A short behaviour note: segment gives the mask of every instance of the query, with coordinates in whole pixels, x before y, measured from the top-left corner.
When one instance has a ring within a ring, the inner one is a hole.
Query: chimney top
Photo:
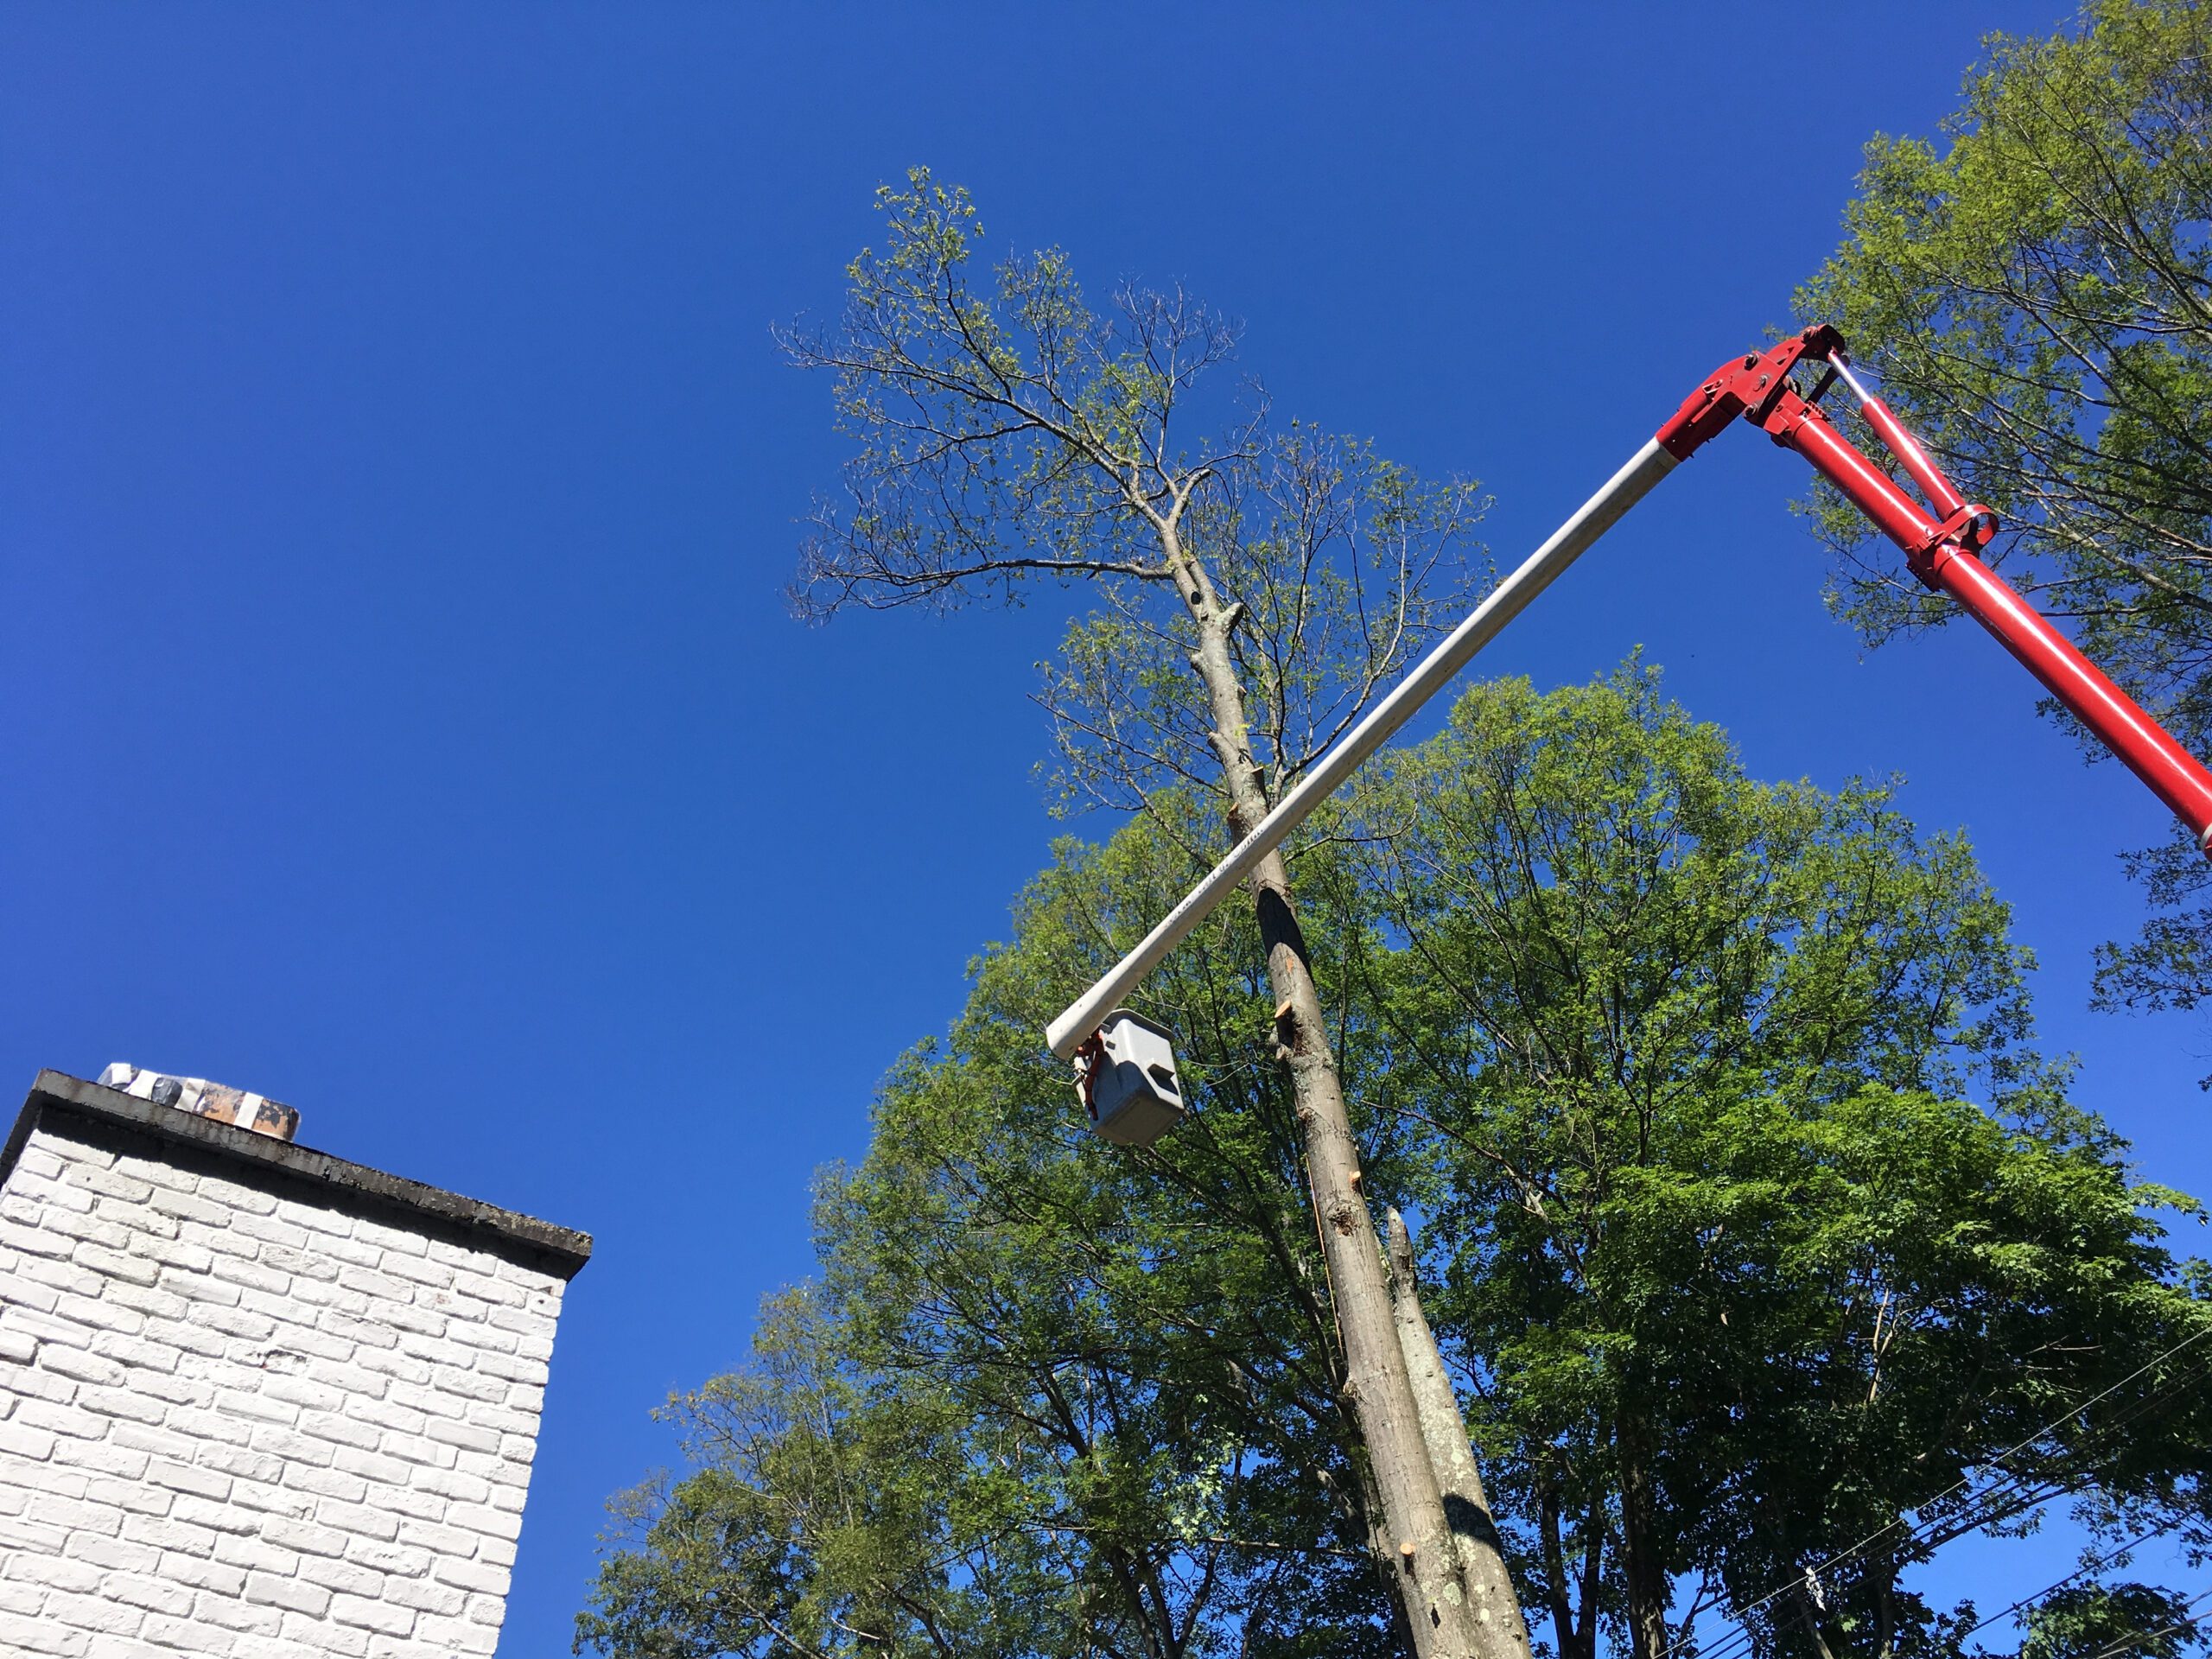
[[[107,1065],[99,1078],[99,1084],[138,1098],[257,1132],[289,1143],[296,1137],[299,1115],[296,1109],[259,1096],[202,1079],[168,1076],[118,1062]]]

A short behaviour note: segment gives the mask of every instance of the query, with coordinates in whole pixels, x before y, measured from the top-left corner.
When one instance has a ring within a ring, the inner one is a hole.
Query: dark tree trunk
[[[1669,1597],[1669,1574],[1656,1531],[1656,1503],[1647,1426],[1632,1415],[1624,1415],[1616,1425],[1616,1448],[1618,1462],[1622,1512],[1621,1560],[1633,1659],[1660,1659],[1669,1646],[1667,1616]]]

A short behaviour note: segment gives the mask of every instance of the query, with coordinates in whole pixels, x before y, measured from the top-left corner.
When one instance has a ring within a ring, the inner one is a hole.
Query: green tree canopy
[[[1824,1611],[1776,1599],[1745,1615],[1758,1652],[1921,1650],[1933,1624],[1896,1574],[1949,1535],[2023,1520],[2030,1493],[2078,1495],[2114,1522],[2200,1507],[2208,1426],[2189,1351],[2121,1380],[2212,1319],[2141,1212],[2173,1198],[2127,1182],[2110,1134],[2064,1103],[2062,1076],[2031,1052],[2021,954],[1962,845],[1916,836],[1881,790],[1766,786],[1637,671],[1546,697],[1513,682],[1483,688],[1294,854],[1332,1009],[1368,1193],[1420,1217],[1427,1305],[1504,1497],[1497,1513],[1541,1643],[1564,1659],[1677,1637],[1693,1599],[1749,1604],[1865,1533],[1898,1522],[1884,1549],[1822,1573]],[[886,1079],[862,1163],[824,1173],[817,1204],[818,1282],[772,1306],[748,1364],[671,1403],[690,1466],[627,1499],[578,1641],[609,1656],[1379,1654],[1405,1650],[1382,1583],[1287,1085],[1264,1048],[1272,1014],[1250,905],[1228,906],[1148,983],[1147,1011],[1173,1028],[1196,1113],[1158,1147],[1135,1154],[1093,1140],[1036,1031],[1188,884],[1208,809],[1173,790],[1102,848],[1067,842],[1017,906],[1014,938],[980,957],[963,1018]],[[2009,1510],[1986,1491],[2024,1476]]]
[[[1878,1541],[1829,1572],[1817,1611],[1793,1593],[1753,1615],[1761,1646],[1804,1651],[1808,1617],[1836,1651],[1893,1652],[1926,1621],[1898,1575],[1951,1538],[2028,1514],[2063,1491],[2126,1509],[2202,1503],[2196,1478],[2212,1419],[2175,1381],[2206,1367],[2154,1366],[2088,1419],[2043,1426],[2205,1325],[2140,1210],[2190,1201],[2126,1179],[2110,1131],[2064,1103],[2063,1074],[2033,1052],[2023,951],[1959,839],[1916,837],[1884,789],[1764,785],[1744,776],[1721,734],[1664,703],[1651,676],[1629,671],[1607,683],[1543,696],[1503,684],[1463,701],[1444,735],[1402,758],[1364,795],[1368,876],[1394,947],[1375,955],[1382,1103],[1432,1131],[1410,1170],[1441,1269],[1430,1312],[1455,1338],[1484,1404],[1475,1414],[1504,1515],[1526,1518],[1532,1605],[1551,1608],[1556,1650],[1586,1655],[1606,1621],[1646,1622],[1645,1651],[1672,1647],[1700,1606],[1746,1607],[1857,1539]],[[2103,1425],[2140,1406],[2158,1450],[2122,1479]],[[2002,1463],[2019,1481],[2001,1503],[1951,1501]],[[1699,1586],[1668,1626],[1675,1580]]]
[[[2208,1599],[2202,1593],[2191,1597],[2136,1583],[2063,1588],[2040,1602],[2031,1616],[2018,1659],[2174,1659],[2196,1644],[2202,1618],[2192,1612]]]
[[[1089,1135],[1064,1067],[1038,1049],[1039,1020],[1189,876],[1181,842],[1141,818],[1102,849],[1070,845],[1022,900],[1016,942],[981,959],[969,1008],[944,1042],[922,1045],[886,1079],[862,1164],[824,1172],[816,1208],[821,1280],[804,1298],[808,1323],[768,1322],[751,1366],[673,1404],[697,1471],[634,1500],[634,1542],[610,1557],[582,1635],[610,1654],[952,1653],[1068,1655],[1335,1654],[1387,1653],[1390,1600],[1376,1581],[1320,1262],[1306,1208],[1287,1084],[1251,1052],[1270,1010],[1249,906],[1192,943],[1154,984],[1154,1005],[1183,1033],[1183,1070],[1206,1107],[1160,1149],[1131,1154]],[[785,1404],[792,1371],[836,1373],[831,1404],[802,1413]],[[859,1484],[834,1510],[816,1498],[825,1471],[854,1469]],[[871,1434],[912,1442],[885,1463],[863,1451]],[[734,1404],[749,1427],[735,1440],[718,1429]],[[699,1615],[709,1605],[741,1611],[711,1630]],[[709,1550],[688,1549],[705,1516],[712,1517]]]

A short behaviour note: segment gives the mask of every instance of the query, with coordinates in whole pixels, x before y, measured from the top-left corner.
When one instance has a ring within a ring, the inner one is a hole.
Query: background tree
[[[2176,1659],[2185,1649],[2199,1644],[2202,1622],[2190,1610],[2203,1605],[2203,1595],[2189,1598],[2141,1584],[2126,1584],[2063,1589],[2039,1604],[2031,1617],[2019,1659]]]
[[[1098,582],[1105,607],[1074,629],[1047,685],[1071,790],[1152,811],[1156,825],[1189,834],[1188,821],[1153,808],[1154,791],[1178,781],[1200,791],[1216,815],[1189,844],[1205,863],[1259,822],[1275,797],[1423,644],[1476,505],[1465,486],[1427,487],[1363,449],[1296,427],[1275,434],[1256,390],[1213,439],[1186,448],[1184,415],[1207,372],[1230,358],[1234,327],[1183,294],[1122,287],[1103,315],[1091,311],[1058,251],[1003,260],[978,287],[969,264],[980,228],[967,197],[915,171],[906,189],[880,192],[887,244],[855,259],[840,327],[783,336],[794,362],[833,374],[839,418],[858,448],[845,471],[846,499],[815,512],[793,599],[803,614],[823,619],[840,609],[1014,599],[1038,575]],[[1394,1309],[1344,1093],[1286,859],[1273,854],[1250,878],[1275,1017],[1246,1039],[1287,1071],[1338,1344],[1332,1351],[1362,1487],[1370,1489],[1376,1567],[1397,1590],[1416,1649],[1426,1656],[1520,1655],[1527,1638],[1476,1490],[1455,1494],[1454,1528],[1422,1428],[1421,1407],[1457,1411],[1437,1392],[1416,1397]],[[1458,1422],[1435,1426],[1438,1442],[1465,1440]]]
[[[1287,1081],[1249,1039],[1272,1010],[1254,914],[1225,911],[1162,969],[1153,995],[1176,1024],[1185,1085],[1204,1106],[1174,1136],[1142,1153],[1108,1146],[1085,1129],[1065,1073],[1037,1044],[1037,1023],[1173,896],[1207,814],[1186,796],[1166,791],[1103,850],[1070,844],[1020,905],[1017,940],[981,961],[968,1010],[944,1043],[918,1049],[886,1080],[863,1163],[825,1174],[817,1201],[821,1281],[802,1302],[807,1321],[769,1320],[751,1368],[674,1403],[698,1471],[680,1482],[649,1482],[621,1511],[628,1546],[611,1556],[579,1635],[611,1655],[857,1654],[1376,1656],[1408,1650],[1393,1592],[1372,1568],[1377,1518],[1363,1491],[1317,1236],[1300,1188],[1300,1134]],[[1318,848],[1304,861],[1321,906],[1349,892]]]
[[[1749,781],[1719,733],[1689,721],[1636,671],[1545,697],[1510,683],[1471,695],[1442,736],[1405,752],[1295,855],[1348,1090],[1366,1102],[1358,1147],[1369,1196],[1421,1217],[1425,1310],[1474,1406],[1512,1566],[1558,1659],[1675,1647],[1699,1611],[1745,1610],[1709,1656],[1955,1656],[1970,1614],[1923,1606],[1897,1575],[1955,1536],[2023,1527],[2054,1500],[2081,1502],[2098,1537],[2203,1536],[2212,1316],[2139,1211],[2169,1196],[2126,1180],[2119,1147],[2031,1050],[2022,956],[1962,846],[1916,837],[1882,795]],[[1318,1240],[1297,1190],[1302,1140],[1289,1079],[1249,1042],[1273,1011],[1254,910],[1225,907],[1164,964],[1150,992],[1176,1030],[1195,1114],[1154,1148],[1132,1154],[1090,1136],[1036,1030],[1181,890],[1211,807],[1171,788],[1102,849],[1068,843],[1019,905],[1014,938],[982,957],[963,1019],[887,1079],[862,1164],[824,1177],[817,1211],[818,1285],[771,1319],[753,1365],[678,1402],[696,1467],[631,1502],[579,1637],[612,1656],[928,1654],[1354,1656],[1408,1650],[1395,1596],[1371,1569],[1376,1516],[1361,1488]]]
[[[578,1646],[659,1659],[727,1655],[952,1654],[981,1657],[1077,1652],[1063,1638],[1082,1623],[1065,1573],[1049,1548],[1000,1548],[988,1514],[944,1502],[976,1464],[995,1465],[1006,1448],[977,1439],[977,1421],[943,1393],[912,1384],[892,1388],[861,1370],[818,1294],[799,1291],[766,1307],[749,1370],[728,1374],[671,1402],[663,1416],[681,1429],[683,1453],[698,1471],[679,1483],[657,1478],[619,1501],[618,1516],[639,1523],[638,1548],[610,1558],[579,1631]]]
[[[1993,36],[1939,142],[1878,136],[1869,146],[1841,248],[1796,297],[1802,317],[1835,321],[1967,493],[1999,508],[2008,525],[1993,561],[2054,615],[2069,620],[2083,648],[2197,754],[2212,753],[2212,29],[2196,0],[2096,0],[2074,32],[2047,40]],[[2158,914],[2136,942],[2102,953],[2099,992],[2110,1003],[2192,1006],[2212,983],[2206,862],[2181,841],[2130,857]],[[1915,581],[1839,500],[1823,499],[1818,514],[1842,559],[1831,596],[1871,641],[1948,620],[1955,612]]]
[[[1609,683],[1540,697],[1522,683],[1471,693],[1439,739],[1392,758],[1361,793],[1364,873],[1385,924],[1369,955],[1378,1107],[1417,1124],[1428,1139],[1403,1166],[1443,1268],[1428,1306],[1483,1397],[1475,1418],[1556,1653],[1586,1656],[1609,1626],[1640,1659],[1673,1650],[1707,1607],[1747,1610],[1746,1648],[1818,1658],[1925,1649],[1931,1619],[1898,1577],[1954,1537],[2016,1523],[2072,1492],[2100,1529],[2133,1529],[2148,1515],[2204,1542],[2212,1309],[2187,1288],[2141,1211],[2190,1200],[2126,1180],[2110,1132],[2063,1103],[2063,1073],[2033,1053],[2022,952],[1960,841],[1916,838],[1881,789],[1762,785],[1745,777],[1722,734],[1664,702],[1652,675],[1629,669]],[[1669,1623],[1675,1581],[1700,1586]]]

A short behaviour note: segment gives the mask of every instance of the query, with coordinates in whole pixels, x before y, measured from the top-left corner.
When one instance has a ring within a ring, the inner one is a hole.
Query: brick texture
[[[494,1653],[518,1533],[563,1280],[454,1239],[329,1205],[207,1159],[109,1148],[41,1125],[0,1187],[0,1653],[105,1659],[186,1654],[213,1659],[421,1659]]]

